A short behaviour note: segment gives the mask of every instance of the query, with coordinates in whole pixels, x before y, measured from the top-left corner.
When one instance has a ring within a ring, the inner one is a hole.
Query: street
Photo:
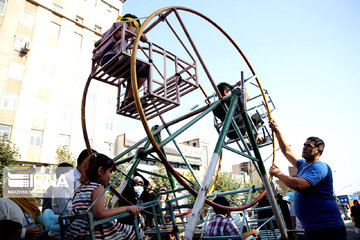
[[[346,220],[345,223],[346,228],[347,232],[347,240],[360,240],[360,235],[356,235],[354,231],[354,223],[350,220]]]

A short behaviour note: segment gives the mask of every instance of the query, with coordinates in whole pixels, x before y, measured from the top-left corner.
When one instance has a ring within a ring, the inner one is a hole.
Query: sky
[[[277,108],[272,114],[285,138],[299,158],[301,156],[302,146],[308,136],[318,136],[325,141],[325,149],[320,159],[329,164],[333,172],[335,194],[340,195],[360,191],[359,171],[360,165],[358,150],[360,131],[356,121],[360,119],[357,92],[360,88],[360,26],[360,2],[356,0],[282,1],[269,1],[261,0],[251,1],[229,0],[222,1],[208,0],[154,0],[127,0],[123,6],[123,14],[132,13],[140,17],[146,17],[158,9],[168,6],[181,6],[195,10],[205,15],[225,30],[242,50],[257,74],[263,87],[268,90]],[[235,83],[240,77],[241,59],[233,46],[217,31],[208,23],[197,16],[186,12],[180,12],[186,26],[216,82],[225,81]],[[181,48],[171,39],[169,31],[162,25],[148,33],[147,37],[168,50],[173,50],[183,54]],[[212,140],[216,139],[216,130],[210,125],[202,124],[194,128],[184,138],[188,138],[192,135],[208,138]],[[182,102],[188,108],[197,103],[203,103],[204,99],[198,91]],[[287,173],[289,164],[278,150],[276,157],[276,163],[283,172]],[[212,93],[211,86],[203,73],[199,73],[199,80],[209,93]],[[131,122],[134,133],[144,135],[140,122]],[[224,159],[222,171],[231,171],[232,159]],[[180,110],[164,116],[170,121],[172,117],[181,115],[184,111]],[[263,158],[267,158],[268,150],[262,149]],[[128,119],[121,119],[125,124]],[[207,121],[213,121],[208,116]],[[266,163],[267,169],[270,163]]]

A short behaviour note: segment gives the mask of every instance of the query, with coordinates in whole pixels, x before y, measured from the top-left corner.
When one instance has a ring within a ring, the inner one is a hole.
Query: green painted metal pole
[[[173,191],[173,195],[175,199],[177,198],[176,194],[174,190],[176,189],[176,186],[175,181],[173,177],[167,168],[166,171],[168,178],[170,182],[171,187],[174,192]],[[154,137],[157,143],[159,144],[161,141],[161,136],[159,131]],[[166,156],[165,150],[164,150],[162,146],[161,149],[162,153],[163,151],[164,156]],[[176,200],[176,205],[179,206],[178,200],[177,202]],[[179,208],[179,213],[181,213],[180,210]]]
[[[186,124],[176,131],[170,136],[161,142],[160,147],[163,147],[178,136],[187,129],[197,122],[214,109],[221,104],[221,101],[217,101],[208,107],[207,105],[206,108],[202,108],[203,110],[201,113],[192,119]],[[154,152],[154,148],[146,150],[142,153],[147,154]],[[172,123],[167,123],[167,126],[169,126],[176,122],[174,121],[170,122]],[[154,133],[154,134],[159,132],[159,129],[157,129]],[[164,128],[162,125],[160,128]]]
[[[171,216],[172,223],[173,227],[173,233],[174,233],[177,240],[180,240],[179,235],[178,227],[177,227],[176,223],[176,219],[174,213],[173,207],[172,206],[172,202],[169,202],[169,209]]]
[[[135,157],[135,161],[128,172],[125,178],[121,183],[117,190],[120,194],[122,193],[128,183],[130,175],[131,176],[132,176],[141,160],[142,159],[138,158],[138,152],[137,152],[134,157]],[[118,199],[117,196],[113,196],[113,197],[110,202],[113,207],[116,203]],[[144,146],[145,148],[149,147],[150,143],[150,141],[147,141]]]
[[[202,185],[198,193],[193,209],[192,213],[190,214],[189,221],[187,227],[185,231],[184,240],[192,240],[195,228],[198,224],[198,220],[206,198],[208,192],[212,177],[214,173],[224,142],[226,136],[230,125],[231,120],[233,117],[234,111],[238,101],[237,95],[232,93],[231,100],[228,113],[225,118],[216,146],[207,171]]]
[[[163,141],[160,146],[164,146],[168,143],[174,139],[184,131],[194,124],[211,111],[221,104],[221,101],[218,101],[214,103],[200,114],[183,126],[183,127],[176,131],[170,136]]]
[[[168,179],[168,177],[162,175],[152,172],[141,169],[137,169],[138,172],[141,172],[151,175],[165,179]]]
[[[135,149],[139,146],[146,141],[148,141],[148,137],[146,137],[144,138],[129,148],[127,149],[123,152],[117,156],[113,158],[113,161],[117,161],[118,160],[130,152]],[[153,133],[153,134],[157,134],[158,133],[163,129],[164,129],[164,126],[161,126],[157,128]]]
[[[160,232],[159,229],[160,225],[159,227],[158,219],[155,209],[155,205],[153,205],[152,208],[153,215],[154,217],[155,227],[157,238],[160,240],[161,238]],[[160,201],[159,204],[160,205]],[[160,206],[159,207],[160,210]]]
[[[195,180],[198,185],[199,187],[200,185],[200,183],[193,170],[190,164],[184,155],[181,151],[179,146],[175,140],[173,140],[173,142],[178,151],[185,163]],[[166,129],[169,135],[171,135],[171,134],[170,130],[166,127]]]
[[[93,215],[91,211],[90,211],[86,214],[88,215],[90,232],[90,238],[93,240],[95,240],[95,228]]]
[[[223,146],[223,148],[233,152],[242,156],[248,158],[253,161],[258,161],[258,159],[252,156],[246,154],[238,150],[233,148],[226,145],[227,146]]]
[[[271,205],[280,231],[283,238],[286,239],[288,238],[287,231],[286,233],[286,228],[283,221],[277,204],[269,181],[265,167],[263,163],[259,149],[256,142],[254,134],[252,133],[252,129],[250,123],[249,118],[244,108],[243,104],[240,103],[239,105],[244,123],[255,155],[258,160],[256,163],[259,169],[261,177],[268,195],[269,199]],[[237,90],[236,94],[240,96],[240,89],[234,89]],[[255,166],[255,161],[254,164]]]
[[[139,228],[138,219],[136,218],[133,219],[134,224],[134,228],[136,236],[136,239],[142,239],[140,237],[140,233]]]

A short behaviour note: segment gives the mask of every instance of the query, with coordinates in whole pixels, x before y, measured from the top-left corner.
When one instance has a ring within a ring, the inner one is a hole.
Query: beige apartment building
[[[7,134],[12,142],[18,146],[22,157],[21,162],[39,165],[56,164],[56,149],[62,145],[67,145],[75,157],[85,148],[81,124],[81,104],[84,86],[91,69],[91,61],[94,42],[98,40],[103,32],[107,30],[121,13],[124,0],[0,0],[0,78],[0,134]],[[121,125],[124,118],[116,114],[117,89],[101,82],[92,81],[86,98],[86,121],[88,136],[92,147],[98,151],[113,157],[119,154],[133,144],[143,136],[137,136],[131,133],[132,127]],[[209,156],[209,142],[203,139],[194,139],[180,143],[181,150],[192,166],[197,176],[201,179],[208,166]],[[180,174],[188,177],[190,173],[178,152],[174,147],[166,147],[166,151],[170,161]],[[139,167],[150,172],[154,170],[154,163],[149,161],[142,161]],[[131,136],[130,140],[124,136]]]
[[[195,176],[198,180],[202,181],[208,167],[209,159],[209,148],[210,143],[205,139],[199,138],[194,139],[179,143],[178,146],[181,152],[191,166]],[[189,179],[193,177],[191,172],[179,152],[173,144],[169,144],[164,147],[164,149],[167,159],[178,173],[183,176]],[[114,144],[114,149],[115,155],[118,155],[126,150],[131,147],[139,141],[136,136],[129,134],[120,134],[117,138]],[[147,158],[141,160],[139,166],[138,164],[138,169],[144,170],[150,172],[154,172],[158,168],[155,161],[151,159]],[[131,155],[135,155],[135,152],[141,147],[143,147],[144,143],[131,151]],[[150,177],[150,175],[142,173],[146,177]]]
[[[121,13],[124,0],[0,0],[0,133],[8,135],[11,141],[19,147],[23,162],[39,165],[55,163],[56,149],[62,145],[68,145],[71,152],[76,156],[85,148],[80,120],[81,112],[81,103],[84,86],[90,72],[92,52],[94,43],[111,25]],[[119,117],[116,113],[116,89],[99,82],[92,82],[87,97],[86,119],[89,138],[93,147],[109,155],[113,155],[114,142],[120,131],[118,121]]]

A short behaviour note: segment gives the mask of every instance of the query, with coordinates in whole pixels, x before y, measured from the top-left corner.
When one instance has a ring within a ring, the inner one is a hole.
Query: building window
[[[106,127],[105,125],[106,130],[112,130],[113,128],[113,123],[112,119],[108,118],[106,121]]]
[[[78,16],[76,16],[75,19],[75,21],[81,24],[83,24],[84,20],[82,17]]]
[[[7,2],[6,0],[0,0],[0,15],[3,16],[4,16],[5,11]]]
[[[191,165],[192,169],[195,170],[199,171],[200,169],[201,168],[197,165]]]
[[[53,38],[57,39],[59,38],[61,26],[58,24],[54,22],[52,22],[50,23],[49,32],[49,36],[53,37]]]
[[[9,140],[10,134],[11,127],[7,125],[0,124],[0,136],[4,136],[5,134],[7,140],[8,138]]]
[[[70,137],[71,136],[67,135],[60,134],[59,137],[58,142],[58,146],[68,146],[69,148],[70,142]]]
[[[36,130],[31,130],[30,145],[34,147],[39,147],[41,146],[42,136],[42,131]]]
[[[88,100],[95,102],[96,100],[96,93],[95,89],[90,87],[87,97],[87,101]]]
[[[1,107],[8,110],[15,110],[16,107],[17,95],[18,94],[12,93],[5,92],[3,98]]]
[[[94,30],[100,33],[102,32],[102,28],[100,26],[96,25],[94,26]]]
[[[81,34],[74,32],[74,45],[72,45],[76,48],[77,48],[81,49],[82,45],[82,41],[83,37]]]
[[[28,27],[28,28],[32,28],[34,23],[35,14],[34,13],[29,11],[25,9],[23,12],[23,14],[21,20],[21,24]]]
[[[56,4],[53,4],[53,8],[52,9],[57,12],[60,13],[64,12],[63,11],[63,8],[60,6]]]
[[[108,22],[106,21],[113,22],[119,15],[119,10],[110,5],[104,1],[101,1],[99,8],[101,11],[103,19],[104,22]]]
[[[156,164],[155,161],[149,160],[142,160],[141,159],[140,164],[149,165],[155,165]]]

